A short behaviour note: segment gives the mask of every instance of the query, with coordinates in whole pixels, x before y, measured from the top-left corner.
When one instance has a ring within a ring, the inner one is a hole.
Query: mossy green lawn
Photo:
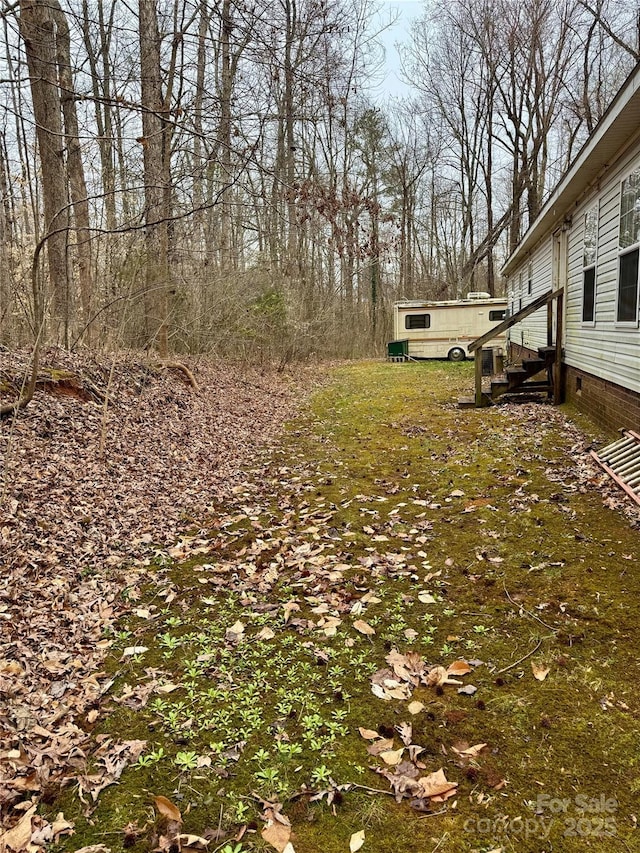
[[[140,760],[100,795],[97,807],[87,818],[73,790],[52,806],[76,822],[76,835],[64,843],[68,850],[99,842],[120,850],[125,825],[137,821],[136,850],[150,850],[153,795],[164,795],[181,808],[186,832],[201,835],[206,829],[250,824],[238,850],[268,849],[259,832],[259,799],[280,801],[291,822],[296,853],[343,853],[353,832],[365,829],[364,851],[375,853],[584,850],[640,850],[636,820],[640,783],[638,714],[639,534],[623,514],[604,508],[600,493],[578,481],[568,452],[577,433],[560,412],[544,405],[459,411],[454,400],[472,381],[471,365],[363,363],[337,368],[298,419],[237,488],[234,504],[221,506],[213,519],[192,519],[201,551],[154,568],[129,620],[112,639],[113,697],[96,725],[95,735],[148,741]],[[458,782],[457,795],[424,814],[388,795],[388,782],[369,768],[384,764],[369,754],[359,726],[389,735],[403,722],[411,723],[426,774],[443,767],[447,779]],[[371,677],[392,650],[416,652],[432,665],[473,659],[473,672],[460,680],[478,688],[473,695],[459,694],[456,685],[412,691],[425,708],[412,716],[406,700],[383,701],[371,693]],[[476,759],[461,759],[454,748],[487,743]],[[346,785],[331,805],[311,795]],[[368,636],[353,626],[359,618],[376,632]],[[148,651],[123,657],[124,650],[136,646]]]

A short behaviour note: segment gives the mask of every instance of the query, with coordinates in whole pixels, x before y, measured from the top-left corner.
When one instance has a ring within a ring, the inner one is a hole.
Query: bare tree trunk
[[[56,28],[57,59],[67,151],[67,173],[76,230],[78,276],[83,314],[85,325],[90,322],[92,311],[93,286],[91,252],[91,236],[88,199],[81,150],[75,99],[75,90],[71,66],[70,34],[66,18],[57,0],[48,0]]]
[[[108,23],[105,21],[103,3],[97,3],[99,30],[99,38],[98,53],[94,48],[91,38],[89,9],[87,0],[83,0],[83,37],[91,74],[92,89],[96,124],[98,149],[100,157],[106,226],[112,232],[116,227],[115,177],[113,150],[113,135],[111,107],[112,90],[111,69],[109,53],[115,3],[112,3]]]
[[[493,235],[494,229],[493,188],[493,138],[492,134],[493,124],[493,91],[489,91],[487,101],[487,125],[488,131],[486,139],[486,157],[484,167],[485,189],[487,213],[487,235]],[[495,275],[493,243],[488,247],[487,258],[487,290],[491,296],[495,296]]]
[[[30,235],[37,231],[36,221],[38,213],[38,209],[28,152],[29,147],[26,137],[24,116],[25,112],[22,103],[21,89],[16,79],[10,46],[8,27],[8,16],[4,16],[3,20],[6,72],[11,93],[11,104],[15,120],[15,138],[21,167],[21,180],[17,182],[21,202],[20,209],[23,234]]]
[[[139,23],[143,152],[145,195],[146,293],[145,303],[147,316],[148,332],[153,338],[161,358],[168,357],[168,308],[167,291],[169,283],[167,208],[167,199],[163,161],[165,150],[163,111],[164,104],[163,99],[160,61],[160,38],[154,0],[139,0]]]
[[[296,150],[295,137],[293,42],[297,26],[297,0],[285,0],[286,21],[285,40],[284,73],[285,87],[284,96],[285,135],[286,156],[287,226],[287,270],[290,276],[294,268],[298,250],[298,237],[295,180]]]
[[[4,134],[0,134],[0,196],[1,200],[0,207],[0,335],[8,340],[8,335],[2,335],[2,331],[11,332],[7,318],[13,306],[10,290],[11,262],[11,250],[13,242],[13,218],[10,203],[11,195],[9,191],[9,186],[5,140]]]
[[[233,79],[231,64],[231,48],[230,41],[233,28],[233,22],[230,0],[223,0],[221,20],[221,48],[220,101],[219,157],[222,187],[221,193],[220,234],[220,269],[224,276],[232,268],[231,257],[231,179],[232,160],[231,155],[231,125],[232,121],[231,106]]]
[[[62,330],[65,344],[68,340],[71,297],[67,261],[68,213],[66,176],[64,157],[64,138],[61,113],[60,91],[58,87],[55,24],[49,4],[33,0],[21,0],[20,31],[25,45],[42,173],[46,178],[43,183],[45,235],[49,235],[47,241],[47,255],[56,328],[54,332],[57,338]]]
[[[207,2],[202,0],[199,11],[200,18],[199,22],[196,77],[196,86],[194,100],[194,135],[193,144],[194,174],[193,197],[196,210],[195,217],[194,240],[198,254],[203,247],[205,240],[205,217],[203,208],[204,194],[203,119],[203,109],[205,82],[206,48],[206,37],[208,29],[210,15]]]

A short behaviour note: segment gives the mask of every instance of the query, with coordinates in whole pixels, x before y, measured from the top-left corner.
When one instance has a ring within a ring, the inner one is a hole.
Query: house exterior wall
[[[592,374],[573,367],[566,367],[564,376],[565,400],[587,415],[613,437],[614,433],[621,428],[632,429],[637,431],[640,425],[640,394],[615,383],[604,380]]]
[[[564,396],[606,429],[613,430],[623,426],[640,430],[640,330],[638,322],[621,324],[616,321],[619,277],[619,251],[621,183],[634,169],[640,168],[640,141],[636,141],[622,155],[615,159],[596,185],[586,191],[578,204],[565,211],[565,224],[553,234],[547,233],[531,253],[510,273],[507,291],[510,310],[518,310],[520,278],[526,283],[528,266],[532,262],[533,276],[531,291],[522,294],[523,307],[538,296],[560,285],[566,272],[564,331]],[[597,210],[594,316],[592,321],[583,321],[585,213]],[[512,356],[546,345],[546,310],[542,309],[511,329]],[[554,268],[558,255],[557,239],[564,227],[566,237],[566,269]]]
[[[620,196],[621,181],[635,168],[640,167],[640,145],[636,145],[631,153],[621,159],[601,186],[586,197],[584,203],[576,210],[569,238],[564,360],[567,365],[640,393],[640,330],[637,322],[632,326],[618,324],[616,319],[619,261]],[[583,298],[583,259],[585,214],[594,208],[598,213],[597,246],[595,285],[595,314],[593,322],[582,322]]]
[[[510,316],[552,288],[553,262],[552,241],[548,238],[534,250],[530,258],[523,263],[509,279],[507,294]],[[543,308],[528,317],[523,321],[510,329],[510,343],[533,350],[546,345],[547,341],[547,310]],[[529,293],[529,281],[531,281],[531,287]]]

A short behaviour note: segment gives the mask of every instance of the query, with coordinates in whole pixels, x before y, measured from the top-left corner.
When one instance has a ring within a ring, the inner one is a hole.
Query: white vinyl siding
[[[640,135],[638,131],[638,116],[640,109],[640,68],[637,68],[620,91],[591,136],[545,204],[518,246],[507,259],[503,268],[511,287],[525,269],[530,256],[534,256],[533,294],[527,301],[545,291],[566,284],[563,360],[567,365],[640,394],[640,329],[637,322],[619,323],[617,317],[620,252],[621,182],[640,166]],[[583,221],[585,212],[595,204],[599,204],[598,247],[596,263],[596,289],[593,324],[584,323],[582,318],[583,274],[584,270]],[[525,320],[522,334],[529,346],[542,342],[539,327]],[[556,258],[565,254],[565,246],[556,244],[554,235],[567,226],[566,270],[558,270]],[[534,258],[542,252],[552,259],[553,274],[548,274]],[[640,231],[637,224],[629,225],[628,215],[624,226],[633,240],[638,240],[640,255]],[[518,342],[517,325],[512,333],[512,340]]]
[[[640,330],[633,326],[621,326],[616,319],[619,256],[620,212],[620,184],[637,162],[640,151],[637,145],[601,183],[600,190],[590,193],[573,215],[573,227],[569,239],[568,284],[565,341],[565,362],[569,365],[640,393]],[[590,327],[582,322],[583,225],[585,212],[599,200],[599,208],[596,277],[595,323]]]
[[[515,310],[517,311],[522,296],[522,308],[552,288],[552,246],[550,240],[545,240],[533,253],[514,273],[510,279],[514,284],[513,293],[515,297]],[[534,350],[547,345],[547,313],[546,308],[542,308],[511,328],[509,332],[510,342]],[[528,282],[531,273],[531,294],[528,293]],[[519,286],[521,277],[524,284],[523,289]],[[511,307],[511,294],[508,301]]]
[[[617,273],[618,232],[619,200],[619,186],[615,184],[604,191],[600,205],[599,240],[598,264],[597,269],[597,304],[596,308],[598,321],[612,322],[615,315],[615,304]]]
[[[640,145],[620,163],[600,187],[587,195],[580,206],[572,212],[572,226],[568,234],[567,257],[567,285],[565,315],[564,359],[567,364],[640,393],[640,331],[637,327],[621,326],[616,319],[619,253],[620,185],[640,156]],[[583,323],[584,214],[599,202],[596,269],[596,299],[594,307],[594,324]],[[532,294],[523,294],[523,306],[556,286],[553,279],[553,235],[549,234],[532,254],[533,267]],[[543,308],[510,329],[510,341],[533,350],[546,345],[547,310]],[[524,281],[528,278],[529,260],[525,259],[510,275],[509,300],[520,297],[520,272]]]

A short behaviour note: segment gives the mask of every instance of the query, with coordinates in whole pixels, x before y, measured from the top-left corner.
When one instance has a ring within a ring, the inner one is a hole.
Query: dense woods
[[[47,342],[68,347],[154,349],[164,358],[171,352],[197,352],[278,362],[314,354],[352,356],[375,351],[388,335],[388,305],[399,296],[452,298],[472,289],[501,292],[498,270],[639,57],[637,7],[608,0],[529,0],[458,0],[427,3],[401,53],[410,96],[390,99],[376,83],[383,69],[380,8],[365,0],[217,0],[141,0],[132,6],[116,0],[22,0],[3,8],[0,154],[0,344],[11,347]]]

